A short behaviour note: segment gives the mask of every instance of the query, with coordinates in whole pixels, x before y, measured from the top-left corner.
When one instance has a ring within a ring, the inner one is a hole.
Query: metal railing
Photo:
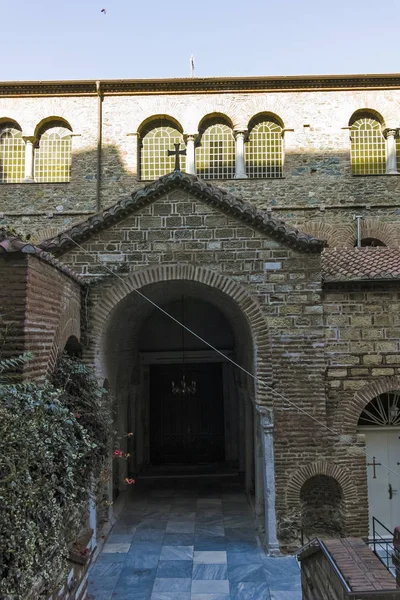
[[[395,569],[392,563],[393,543],[393,532],[388,529],[383,523],[376,518],[372,516],[372,539],[368,540],[369,545],[375,554],[386,568],[396,577]]]

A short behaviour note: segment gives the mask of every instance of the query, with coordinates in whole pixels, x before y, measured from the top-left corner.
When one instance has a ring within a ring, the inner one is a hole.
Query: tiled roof
[[[63,251],[73,246],[73,242],[69,238],[79,242],[91,236],[94,232],[112,225],[125,218],[131,213],[176,189],[181,189],[228,214],[238,218],[251,226],[280,241],[287,245],[309,252],[319,252],[323,249],[325,242],[303,233],[279,220],[274,218],[268,213],[260,210],[223,190],[204,181],[195,176],[175,171],[146,186],[125,199],[50,239],[44,241],[40,244],[41,248],[52,252]]]
[[[400,249],[396,248],[378,247],[354,248],[325,248],[322,254],[322,277],[325,282],[329,282],[371,280],[393,280],[400,279]]]
[[[303,561],[313,554],[322,551],[329,561],[334,564],[337,570],[339,580],[348,592],[371,592],[376,593],[380,591],[398,590],[395,579],[363,540],[359,538],[323,539],[315,538],[297,552],[299,560]]]
[[[0,257],[5,254],[20,253],[33,255],[42,260],[50,264],[58,270],[75,280],[75,281],[81,285],[85,284],[83,278],[70,269],[51,254],[33,245],[23,241],[16,237],[12,237],[11,236],[0,241]]]

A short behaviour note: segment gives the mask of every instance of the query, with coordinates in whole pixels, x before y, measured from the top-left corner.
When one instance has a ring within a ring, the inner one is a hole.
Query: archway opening
[[[204,284],[186,280],[175,280],[147,285],[140,290],[151,302],[132,292],[119,302],[110,315],[103,340],[105,374],[109,380],[111,391],[116,400],[116,428],[122,449],[129,454],[125,472],[119,464],[114,482],[116,490],[125,476],[151,475],[161,471],[166,475],[181,472],[197,475],[206,474],[237,473],[242,477],[249,493],[255,492],[254,457],[254,381],[213,348],[236,361],[252,374],[254,370],[255,349],[249,325],[245,316],[235,301],[225,293]],[[156,308],[154,304],[206,340],[212,348],[181,327],[178,323]]]
[[[303,485],[300,492],[302,523],[303,532],[309,537],[322,536],[337,537],[343,535],[343,518],[344,514],[343,505],[343,494],[340,484],[331,476],[320,474],[309,478]]]

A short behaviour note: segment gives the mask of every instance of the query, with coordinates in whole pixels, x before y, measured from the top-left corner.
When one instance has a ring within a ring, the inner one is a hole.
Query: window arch
[[[22,137],[22,132],[20,127],[16,122],[8,121],[0,124],[0,183],[19,183],[24,181],[25,171],[25,143]]]
[[[264,115],[255,118],[250,122],[246,148],[246,168],[248,177],[253,178],[277,178],[282,176],[283,154],[282,145],[282,127],[278,120]]]
[[[384,174],[386,171],[386,141],[383,135],[382,128],[382,124],[378,117],[369,112],[361,111],[355,113],[350,121],[351,138],[351,153],[352,175],[361,175]]]
[[[159,118],[153,120],[144,127],[140,132],[140,178],[143,180],[154,180],[173,171],[175,164],[175,156],[168,156],[168,150],[174,150],[174,144],[184,144],[183,134],[180,126],[171,119],[165,118]],[[186,160],[184,155],[180,155],[180,166],[182,171],[186,171]]]
[[[231,126],[226,118],[220,116],[206,119],[200,127],[196,151],[196,169],[199,176],[204,179],[227,179],[235,177],[235,142]]]
[[[63,122],[57,122],[49,123],[40,130],[37,139],[35,146],[34,165],[34,180],[39,183],[52,182],[50,183],[63,182],[69,182],[71,177],[72,137],[70,128]]]

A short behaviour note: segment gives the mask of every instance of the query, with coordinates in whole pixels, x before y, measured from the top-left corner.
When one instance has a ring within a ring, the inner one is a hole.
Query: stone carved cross
[[[376,479],[376,466],[380,466],[382,464],[377,462],[376,461],[375,457],[373,457],[373,462],[371,463],[367,463],[367,466],[373,466],[373,478]]]
[[[174,143],[175,150],[167,150],[168,156],[175,156],[175,165],[174,170],[176,171],[180,171],[180,155],[186,155],[186,149],[182,150],[180,150],[180,143]]]

